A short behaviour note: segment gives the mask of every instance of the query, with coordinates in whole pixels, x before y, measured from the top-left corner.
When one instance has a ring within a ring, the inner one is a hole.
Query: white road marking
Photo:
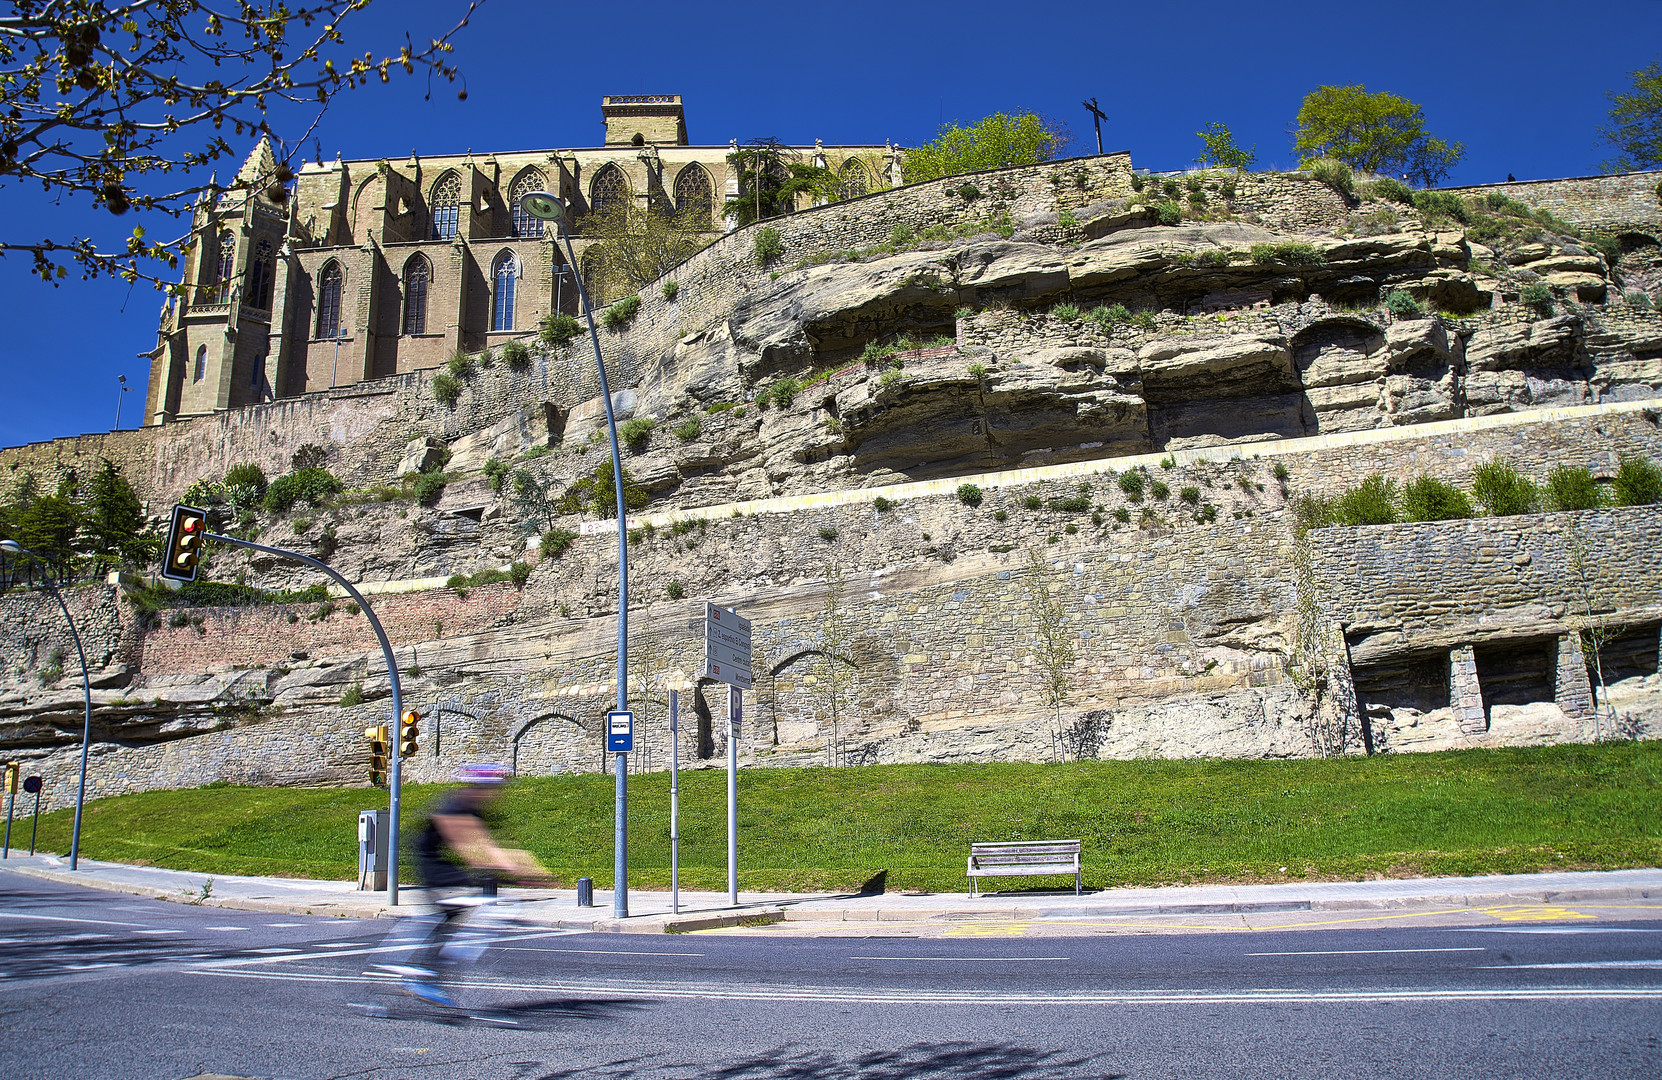
[[[1661,933],[1662,929],[1650,927],[1630,928],[1603,926],[1569,925],[1556,925],[1552,926],[1497,926],[1458,928],[1446,932],[1497,934],[1541,934],[1564,935]]]
[[[1394,954],[1407,953],[1433,953],[1487,951],[1484,947],[1437,947],[1432,948],[1365,949],[1351,950],[1332,950],[1249,952],[1245,956],[1306,956]]]
[[[89,919],[7,912],[0,912],[0,918],[74,923],[110,926],[143,927],[145,923],[125,922],[103,919]]]
[[[279,957],[258,957],[221,961],[212,966],[239,967],[255,964],[281,963],[295,960],[318,959],[324,956],[334,957],[408,952],[409,942],[398,943],[351,948],[342,947],[352,943],[331,944],[325,943],[324,947],[339,948],[340,951],[324,953],[309,952]],[[565,930],[534,931],[510,936],[505,940],[522,941],[546,937],[567,936],[574,932]]]
[[[634,950],[565,949],[554,948],[550,949],[535,948],[520,946],[491,945],[487,947],[492,951],[518,951],[544,953],[562,953],[608,955],[652,956],[701,957],[707,954],[700,952],[669,952]]]
[[[142,929],[135,931],[135,934],[154,935],[173,935],[185,933],[184,931],[172,929]]]
[[[849,956],[850,960],[899,961],[983,962],[1063,961],[1070,961],[1071,957],[1032,957],[1022,956],[1000,957],[912,956]]]
[[[1486,965],[1488,969],[1503,970],[1540,969],[1606,969],[1655,970],[1662,969],[1662,959],[1641,959],[1639,960],[1619,960],[1500,965]]]
[[[862,989],[804,986],[731,987],[718,984],[666,984],[622,980],[542,983],[501,980],[466,980],[453,984],[460,988],[530,993],[557,993],[586,998],[623,996],[776,1002],[821,1002],[859,1004],[941,1004],[975,1006],[1024,1005],[1040,1006],[1261,1004],[1266,1003],[1407,1003],[1518,1000],[1662,1000],[1662,987],[1626,987],[1548,986],[1528,988],[1402,989],[1351,990],[1298,988],[1262,988],[1210,991],[1133,991],[1117,993],[1067,994]],[[383,977],[294,972],[232,970],[223,965],[206,965],[191,970],[198,974],[268,980],[359,984],[391,981]]]
[[[204,926],[202,929],[210,931],[231,932],[239,932],[247,930],[251,928],[244,926]]]
[[[250,950],[252,952],[265,955],[277,955],[294,953],[302,951],[294,948],[276,947],[269,947]]]
[[[322,949],[341,949],[362,947],[365,943],[359,942],[328,942],[324,943],[317,943],[314,947]]]

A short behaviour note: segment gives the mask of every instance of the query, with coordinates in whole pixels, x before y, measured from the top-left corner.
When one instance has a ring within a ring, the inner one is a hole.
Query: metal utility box
[[[358,823],[358,890],[377,891],[386,889],[389,863],[389,812],[384,810],[369,810],[360,812]]]

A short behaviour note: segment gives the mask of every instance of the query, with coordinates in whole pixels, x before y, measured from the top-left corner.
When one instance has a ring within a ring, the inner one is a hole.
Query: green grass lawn
[[[747,889],[847,889],[886,869],[889,889],[964,889],[964,864],[971,841],[1082,838],[1086,884],[1098,886],[1520,872],[1662,865],[1662,741],[1295,761],[1148,761],[1063,764],[926,765],[746,771],[740,775],[740,885]],[[384,790],[215,787],[98,799],[86,807],[82,851],[87,857],[216,873],[348,878],[356,875],[356,814],[387,805]],[[527,778],[509,790],[492,813],[505,842],[531,849],[567,883],[584,874],[604,888],[612,881],[613,779],[608,775]],[[681,774],[682,885],[696,890],[725,888],[725,779],[720,769]],[[669,887],[668,776],[630,777],[630,878],[633,887]],[[67,852],[70,810],[42,817],[41,848]],[[407,824],[440,788],[413,785],[404,789]],[[1007,888],[1049,884],[1035,878],[1012,880]]]

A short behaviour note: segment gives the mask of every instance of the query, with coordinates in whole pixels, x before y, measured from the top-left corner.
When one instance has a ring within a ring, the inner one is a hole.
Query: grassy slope
[[[1379,874],[1460,874],[1662,865],[1662,826],[1655,811],[1662,791],[1662,741],[1301,761],[1152,761],[756,770],[740,774],[740,883],[747,888],[848,888],[887,868],[889,888],[959,889],[971,840],[1082,838],[1087,882],[1099,886],[1209,880],[1344,879]],[[82,850],[87,856],[200,871],[347,878],[356,874],[356,812],[386,805],[384,791],[211,787],[115,797],[88,804]],[[568,880],[587,874],[603,887],[611,882],[613,779],[607,775],[527,779],[509,791],[494,814],[506,842],[530,848]],[[721,888],[725,881],[724,774],[716,769],[682,773],[682,884],[689,888]],[[630,883],[638,887],[668,887],[668,774],[630,777]],[[71,814],[64,810],[41,819],[42,848],[66,851]],[[405,801],[408,822],[438,788],[409,787]],[[1016,879],[1013,888],[1044,879]]]

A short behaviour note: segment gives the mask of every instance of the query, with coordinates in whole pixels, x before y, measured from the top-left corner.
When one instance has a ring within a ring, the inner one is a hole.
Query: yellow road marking
[[[1597,919],[1596,915],[1583,913],[1562,906],[1547,904],[1536,905],[1511,905],[1474,909],[1480,913],[1505,921],[1547,921],[1565,919]]]
[[[1021,936],[1030,924],[1023,922],[1012,922],[995,924],[958,924],[947,930],[944,936]]]

